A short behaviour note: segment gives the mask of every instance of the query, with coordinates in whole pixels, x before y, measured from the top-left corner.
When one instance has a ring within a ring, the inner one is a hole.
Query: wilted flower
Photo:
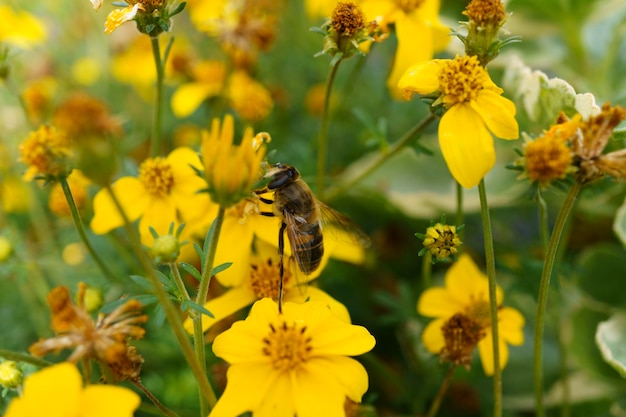
[[[24,175],[24,179],[29,180],[43,178],[48,180],[68,175],[72,169],[71,162],[71,158],[73,154],[68,137],[62,132],[53,127],[43,125],[36,131],[32,132],[20,146],[20,160],[29,166]]]
[[[157,37],[160,33],[169,31],[171,24],[171,18],[182,11],[185,6],[185,2],[175,5],[170,5],[168,0],[125,0],[126,6],[122,8],[113,10],[107,17],[105,24],[105,33],[109,34],[123,24],[129,21],[136,21],[137,28],[140,32],[153,37]],[[101,4],[100,0],[92,0],[92,5],[97,11]]]
[[[262,120],[268,117],[272,110],[274,103],[270,92],[259,82],[250,77],[245,71],[237,71],[229,77],[226,94],[232,108],[241,118],[250,123],[254,123]]]

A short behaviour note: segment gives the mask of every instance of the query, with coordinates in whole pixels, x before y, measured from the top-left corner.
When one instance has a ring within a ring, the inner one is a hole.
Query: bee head
[[[267,186],[268,189],[273,190],[287,185],[297,181],[300,177],[299,171],[295,167],[281,163],[277,163],[266,175],[267,178],[272,178],[272,180]]]

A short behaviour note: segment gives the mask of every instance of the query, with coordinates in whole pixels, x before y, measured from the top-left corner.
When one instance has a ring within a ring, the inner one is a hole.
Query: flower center
[[[468,5],[464,14],[469,17],[469,19],[480,27],[484,27],[490,24],[495,26],[501,23],[505,17],[505,12],[504,5],[501,0],[473,0]]]
[[[487,300],[483,300],[482,297],[479,299],[474,299],[472,303],[465,308],[465,314],[472,320],[478,324],[481,328],[485,328],[490,326],[491,321],[490,312],[490,308],[489,304]]]
[[[472,358],[472,352],[477,344],[486,334],[483,326],[477,321],[465,314],[454,314],[442,327],[442,332],[444,337],[445,345],[441,352],[441,360],[450,362],[456,365],[463,365],[467,367],[470,365]]]
[[[424,1],[425,0],[395,0],[395,4],[396,4],[398,8],[402,9],[405,13],[409,13],[417,9],[421,6]]]
[[[331,25],[338,34],[347,37],[351,37],[365,27],[365,19],[361,8],[353,2],[349,1],[346,2],[339,2],[333,11]]]
[[[284,321],[281,326],[276,327],[270,323],[271,332],[263,340],[264,344],[263,353],[270,357],[273,367],[278,370],[283,371],[295,370],[309,358],[311,347],[311,338],[306,333],[306,326],[296,323],[294,323],[290,326]]]
[[[265,262],[255,263],[251,264],[251,267],[249,279],[249,286],[258,299],[269,297],[275,301],[278,301],[279,289],[280,265],[270,258]],[[283,277],[283,288],[284,294],[291,287],[291,279],[292,277],[289,268],[285,267]]]
[[[257,202],[249,199],[245,199],[240,202],[236,204],[229,207],[226,212],[226,216],[229,217],[238,219],[238,224],[245,224],[250,216],[253,215],[258,214],[259,210]]]
[[[458,253],[458,248],[462,242],[460,240],[456,231],[456,227],[439,223],[438,223],[433,226],[428,228],[426,233],[426,237],[423,242],[424,246],[426,246],[433,257],[437,259],[445,259],[454,254]]]
[[[139,168],[139,179],[149,194],[158,197],[163,197],[168,195],[174,183],[174,178],[171,165],[162,158],[160,157],[146,159]]]
[[[527,144],[524,149],[525,166],[528,177],[531,181],[536,181],[542,184],[547,184],[552,180],[565,178],[572,163],[573,158],[571,150],[563,138],[556,137],[549,132],[544,135]]]
[[[488,76],[486,70],[480,65],[476,56],[458,56],[454,59],[449,61],[442,70],[439,76],[440,89],[444,96],[444,103],[449,107],[455,104],[460,103],[468,102],[475,99],[488,80]]]

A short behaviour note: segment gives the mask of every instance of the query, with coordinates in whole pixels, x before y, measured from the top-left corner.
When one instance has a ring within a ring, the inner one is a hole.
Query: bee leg
[[[282,314],[282,304],[284,284],[283,277],[284,279],[284,232],[286,228],[287,224],[284,222],[282,222],[278,238],[278,247],[280,264],[279,269],[279,285],[278,304],[279,314]]]

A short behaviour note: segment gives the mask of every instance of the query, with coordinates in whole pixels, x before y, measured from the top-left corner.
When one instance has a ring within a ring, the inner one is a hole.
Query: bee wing
[[[303,246],[305,248],[309,245],[311,237],[309,235],[301,233],[300,228],[302,221],[292,214],[284,211],[283,215],[291,251],[291,255],[296,261],[301,272],[308,275],[306,271],[310,270],[309,266],[311,262],[311,252],[308,250],[302,250]]]
[[[368,247],[371,243],[369,236],[359,226],[346,216],[323,203],[318,200],[318,205],[320,209],[322,226],[324,234],[328,234],[340,241],[364,247]]]

